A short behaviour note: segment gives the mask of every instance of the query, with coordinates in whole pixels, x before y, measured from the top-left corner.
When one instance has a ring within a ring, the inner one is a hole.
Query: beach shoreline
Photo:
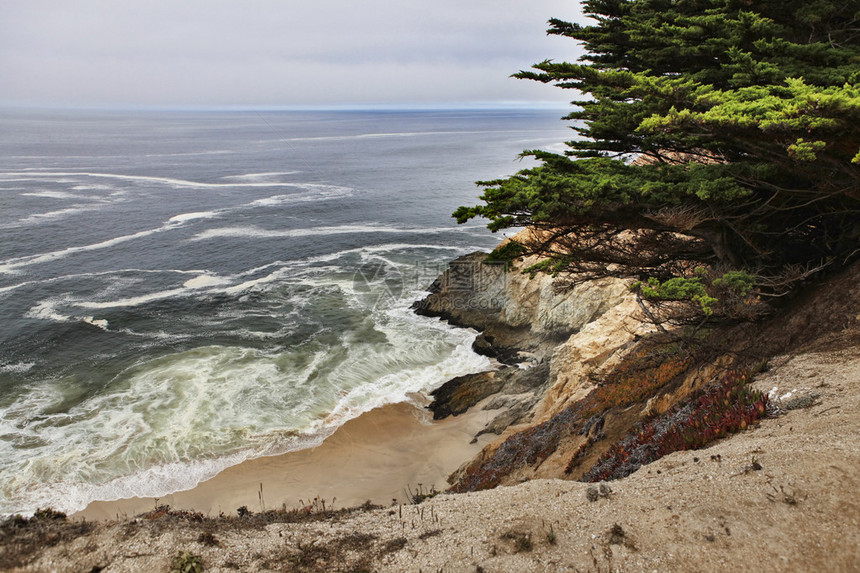
[[[134,498],[92,502],[84,509],[69,516],[76,519],[97,520],[119,519],[150,511],[158,505],[168,505],[173,509],[199,512],[207,516],[233,515],[243,506],[253,512],[284,507],[291,509],[311,504],[316,497],[335,508],[358,506],[367,501],[381,505],[406,502],[409,488],[414,492],[420,487],[425,493],[434,487],[441,492],[447,488],[447,477],[461,465],[474,458],[495,435],[485,434],[473,442],[474,435],[498,414],[498,410],[485,410],[479,405],[458,416],[434,421],[430,411],[410,402],[401,402],[378,407],[345,423],[317,447],[248,460],[228,468],[193,488],[156,498]]]

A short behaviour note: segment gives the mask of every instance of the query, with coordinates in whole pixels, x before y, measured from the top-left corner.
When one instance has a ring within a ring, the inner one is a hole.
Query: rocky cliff
[[[522,270],[537,261],[528,258],[514,263],[489,263],[487,253],[474,253],[455,259],[430,288],[430,295],[413,306],[419,314],[439,317],[457,325],[481,331],[473,347],[477,352],[496,358],[500,364],[497,370],[456,378],[433,392],[434,402],[430,405],[436,419],[460,413],[491,395],[496,395],[485,407],[504,410],[480,432],[498,434],[499,438],[485,448],[478,460],[487,459],[510,436],[549,419],[586,396],[595,386],[600,374],[609,370],[634,346],[636,341],[653,329],[638,319],[638,307],[624,280],[608,278],[568,287],[547,274],[530,275]],[[549,464],[544,471],[533,476],[558,474],[555,464]]]
[[[499,369],[452,380],[434,392],[433,414],[438,418],[457,414],[490,397],[485,407],[505,409],[480,432],[497,434],[477,458],[450,476],[456,492],[544,477],[587,478],[613,447],[645,420],[671,412],[721,378],[729,368],[761,368],[766,359],[840,327],[856,328],[860,315],[856,284],[860,278],[860,267],[855,267],[787,308],[767,323],[659,334],[641,319],[638,305],[623,279],[602,279],[570,287],[546,274],[532,276],[521,271],[537,261],[527,259],[513,264],[488,262],[486,253],[474,253],[453,261],[447,271],[433,284],[430,295],[415,305],[417,312],[481,331],[474,350],[498,358]],[[851,296],[834,308],[832,289],[845,289]]]
[[[441,317],[456,325],[474,328],[483,332],[476,342],[476,351],[499,358],[501,362],[514,363],[548,357],[558,345],[621,303],[631,300],[625,281],[617,279],[605,279],[562,289],[552,277],[541,273],[533,277],[521,271],[535,261],[529,259],[513,264],[487,262],[487,253],[476,252],[451,261],[448,269],[430,287],[431,295],[413,306],[419,314]]]

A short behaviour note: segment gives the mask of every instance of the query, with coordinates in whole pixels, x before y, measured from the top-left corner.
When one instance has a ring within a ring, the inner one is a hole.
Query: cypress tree
[[[815,274],[848,264],[860,254],[860,0],[586,0],[583,7],[594,23],[586,26],[551,19],[548,33],[580,40],[588,52],[576,63],[544,61],[514,76],[574,90],[579,97],[568,117],[575,133],[564,155],[531,149],[523,153],[541,162],[508,178],[484,182],[483,205],[459,208],[454,215],[461,222],[481,215],[493,230],[522,226],[536,227],[539,239],[524,245],[525,253],[543,255],[543,261],[529,270],[562,273],[576,280],[604,276],[638,276],[640,294],[653,300],[695,300],[699,316],[734,316],[743,305],[719,305],[719,301],[777,298],[794,291]]]

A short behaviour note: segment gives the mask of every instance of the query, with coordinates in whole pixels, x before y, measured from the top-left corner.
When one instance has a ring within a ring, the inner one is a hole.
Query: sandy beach
[[[235,515],[237,508],[245,506],[252,511],[282,507],[295,508],[317,497],[326,501],[327,506],[346,507],[359,505],[369,500],[376,504],[389,505],[393,499],[405,501],[407,486],[414,491],[420,486],[425,491],[434,486],[441,490],[447,488],[446,477],[463,463],[474,457],[494,435],[484,435],[475,443],[471,443],[473,436],[499,411],[486,411],[477,406],[461,416],[434,421],[430,412],[411,403],[405,402],[377,408],[345,423],[318,447],[275,456],[253,459],[229,468],[195,488],[158,498],[138,498],[94,502],[73,517],[97,520],[136,515],[153,509],[156,504],[197,511],[209,516],[224,514]]]

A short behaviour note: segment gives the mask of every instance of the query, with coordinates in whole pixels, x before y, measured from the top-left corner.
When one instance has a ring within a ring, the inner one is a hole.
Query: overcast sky
[[[578,0],[170,0],[0,0],[0,104],[114,106],[273,106],[398,104],[455,105],[494,102],[568,102],[574,95],[550,86],[508,78],[511,74],[545,58],[573,61],[580,54],[574,40],[545,36],[549,17],[581,21]]]

